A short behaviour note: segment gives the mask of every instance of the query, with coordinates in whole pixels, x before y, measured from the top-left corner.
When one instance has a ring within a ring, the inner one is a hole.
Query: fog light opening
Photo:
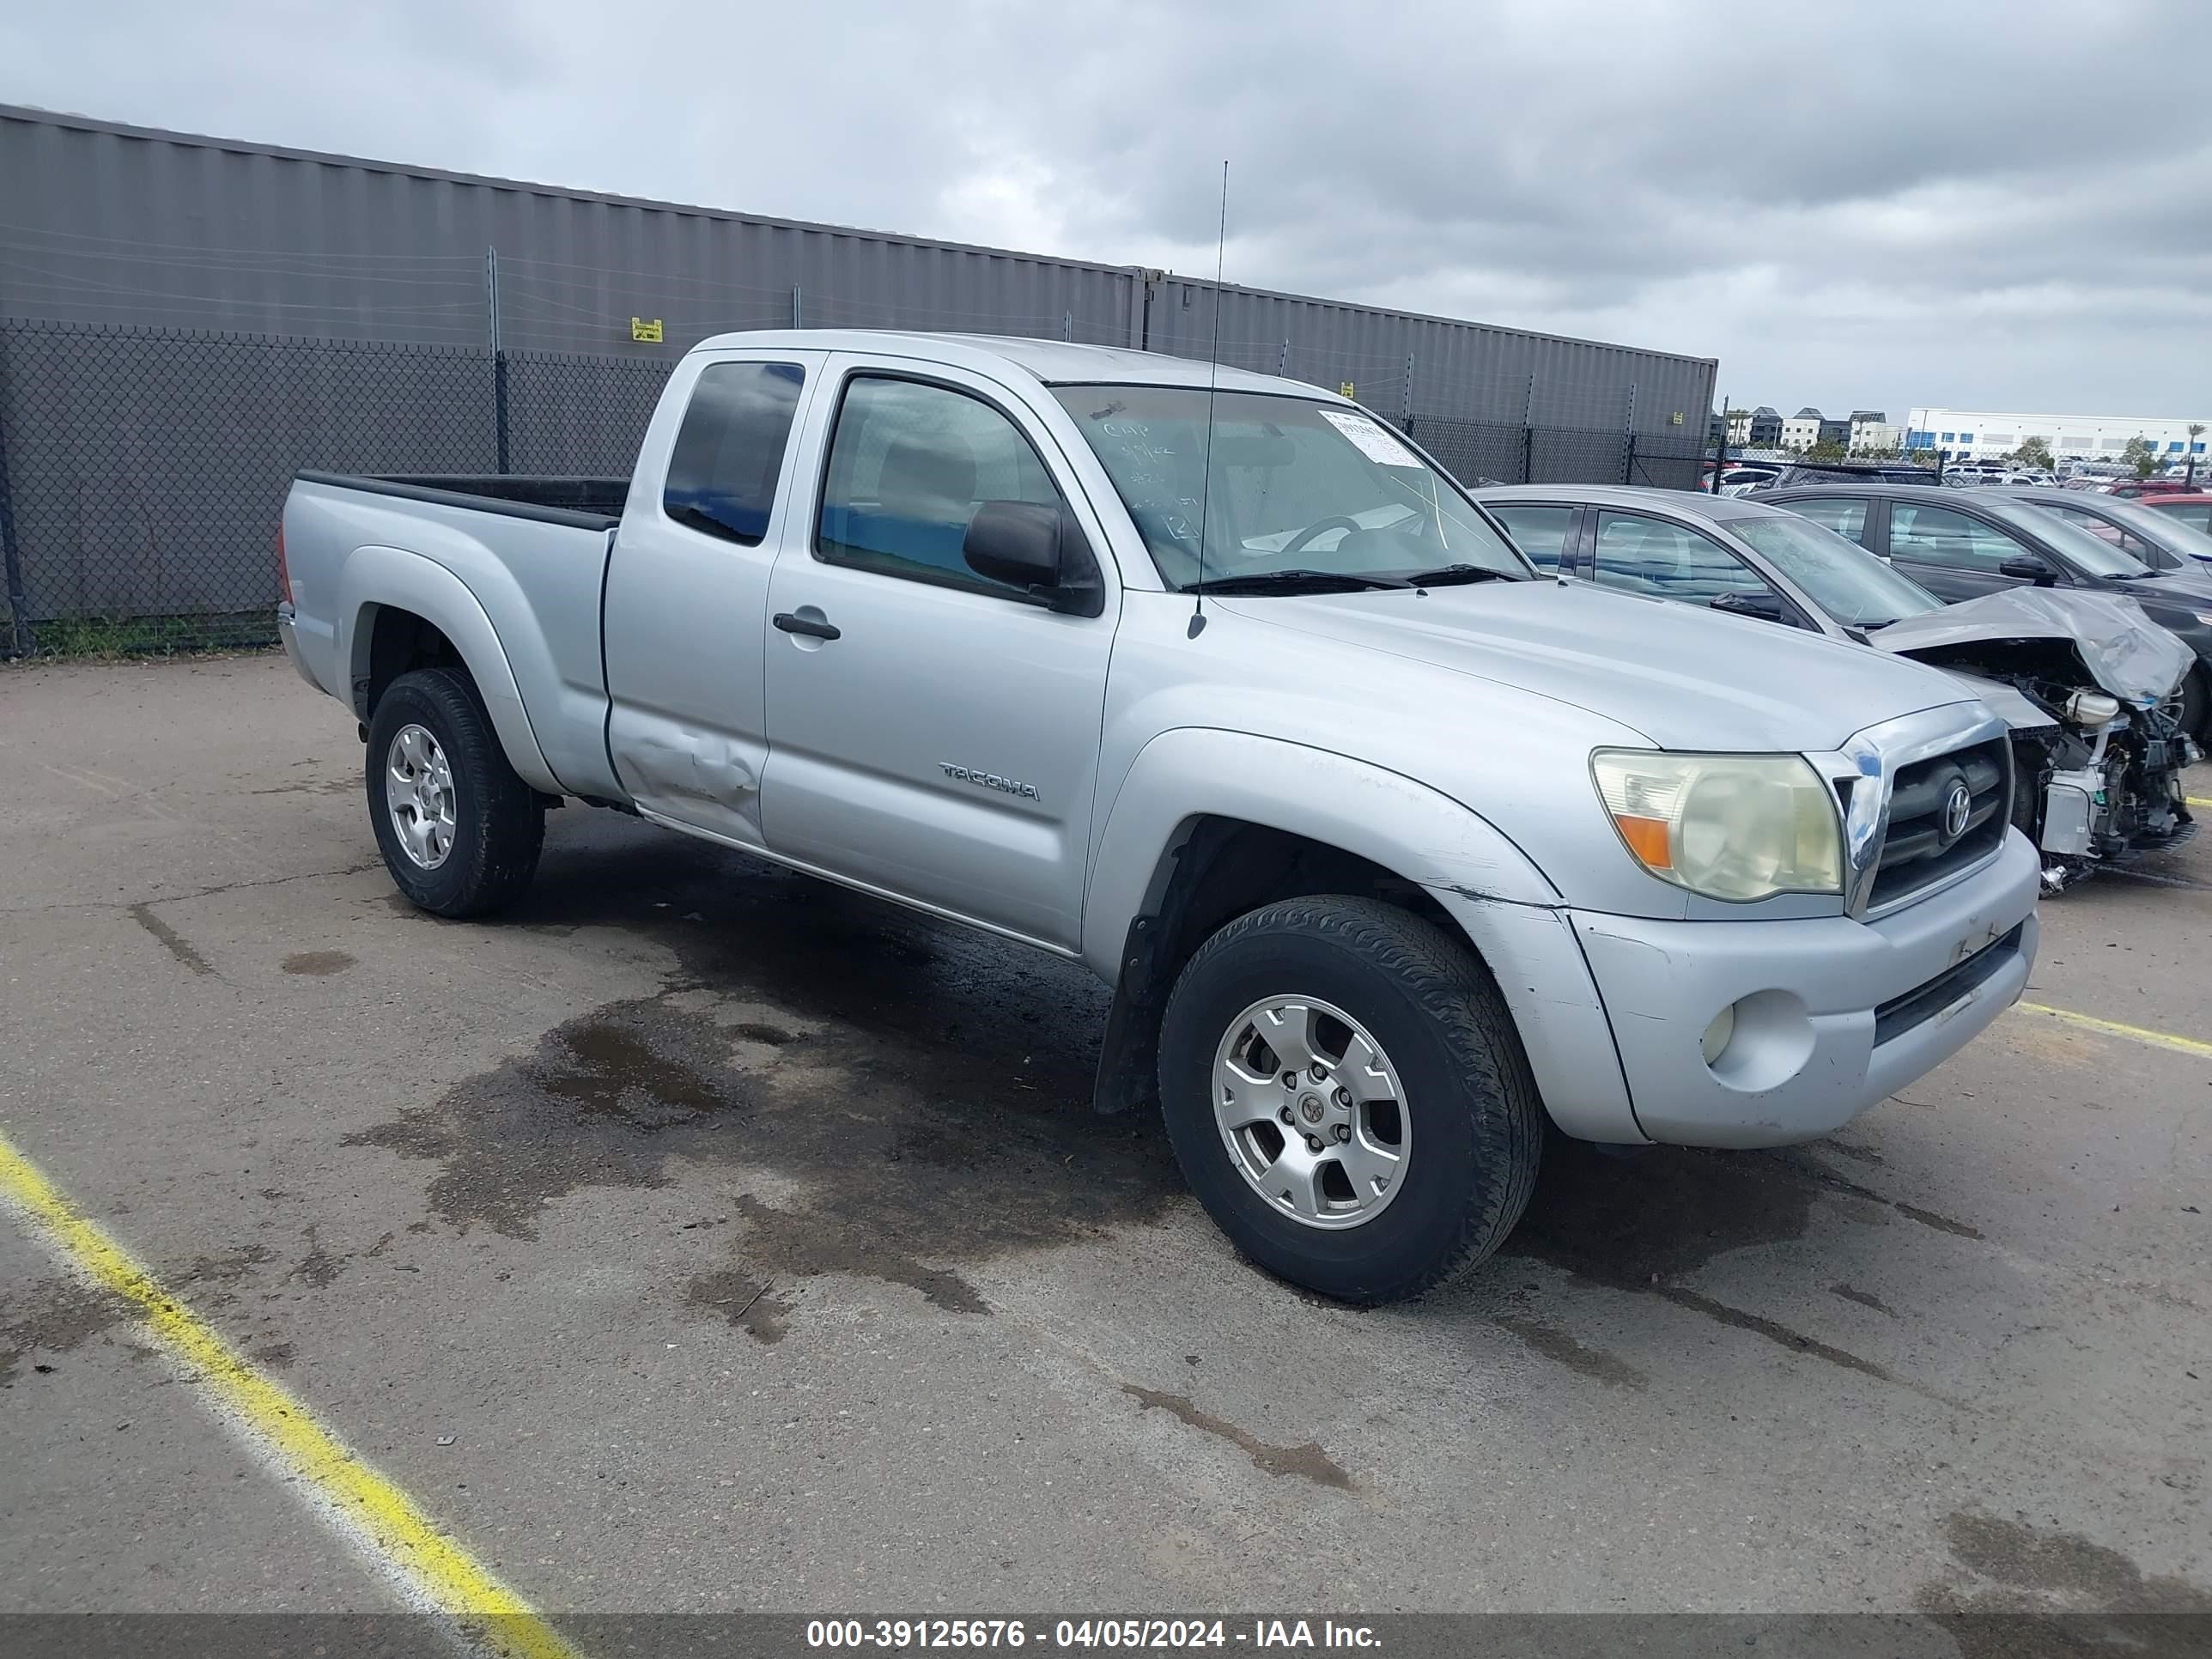
[[[1726,1050],[1734,1035],[1735,1022],[1735,1004],[1724,1006],[1714,1018],[1705,1030],[1701,1043],[1701,1051],[1705,1063],[1710,1067],[1717,1063]]]

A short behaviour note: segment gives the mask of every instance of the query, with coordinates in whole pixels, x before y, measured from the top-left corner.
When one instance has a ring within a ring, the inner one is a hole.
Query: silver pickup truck
[[[2036,946],[2037,854],[2010,824],[2012,769],[2003,722],[1939,671],[1765,624],[1541,576],[1449,477],[1357,405],[1301,384],[1131,351],[983,337],[792,331],[709,339],[674,370],[629,480],[299,477],[284,507],[283,636],[301,674],[359,718],[371,821],[395,883],[418,905],[451,917],[494,911],[530,882],[551,804],[606,805],[1085,963],[1115,988],[1095,1091],[1102,1110],[1158,1106],[1192,1189],[1243,1252],[1297,1284],[1362,1304],[1417,1295],[1484,1259],[1528,1202],[1547,1126],[1595,1141],[1759,1147],[1821,1136],[1949,1056],[2020,994]]]

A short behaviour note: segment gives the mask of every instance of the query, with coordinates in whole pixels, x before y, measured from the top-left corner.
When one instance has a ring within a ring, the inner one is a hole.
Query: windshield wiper
[[[1415,584],[1402,578],[1304,568],[1291,568],[1221,576],[1188,584],[1181,591],[1190,593],[1229,595],[1279,592],[1335,592],[1409,588]]]
[[[1405,579],[1416,586],[1432,586],[1465,584],[1492,580],[1504,580],[1515,579],[1508,573],[1491,568],[1461,562],[1411,574]]]

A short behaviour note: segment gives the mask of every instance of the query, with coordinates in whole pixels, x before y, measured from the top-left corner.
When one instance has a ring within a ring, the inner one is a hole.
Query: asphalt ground
[[[380,1611],[440,1581],[270,1433],[257,1412],[326,1433],[349,1472],[553,1625],[585,1612],[1422,1611],[2212,1612],[2207,1407],[2212,1401],[2212,840],[2048,902],[2030,1004],[1828,1142],[1778,1152],[1556,1156],[1517,1236],[1468,1289],[1379,1313],[1317,1303],[1243,1266],[1187,1196],[1154,1126],[1091,1116],[1086,1097],[1105,994],[1078,969],[602,811],[558,811],[532,895],[496,924],[444,924],[400,902],[376,860],[352,720],[270,657],[0,672],[0,1131],[19,1159],[14,1214],[0,1214],[0,1612]],[[22,1203],[33,1180],[84,1225],[73,1248]],[[96,1238],[144,1267],[145,1281],[84,1278]]]

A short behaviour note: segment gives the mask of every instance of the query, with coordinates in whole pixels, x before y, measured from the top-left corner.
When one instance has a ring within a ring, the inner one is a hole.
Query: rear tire
[[[512,769],[468,677],[450,667],[413,670],[392,681],[379,702],[368,726],[366,777],[372,824],[387,869],[404,896],[422,909],[453,919],[487,915],[510,904],[530,885],[541,853],[544,829],[544,802]]]
[[[1249,1260],[1283,1279],[1332,1297],[1368,1306],[1414,1297],[1465,1274],[1498,1249],[1523,1212],[1535,1180],[1546,1120],[1513,1020],[1486,971],[1465,946],[1425,921],[1383,902],[1322,895],[1273,903],[1228,924],[1205,943],[1182,972],[1164,1010],[1159,1072],[1167,1131],[1188,1184],[1219,1227]],[[1307,1026],[1314,1068],[1300,1060],[1295,1008],[1327,1006]],[[1366,1172],[1390,1169],[1378,1187]],[[1306,1187],[1298,1171],[1321,1170]]]

